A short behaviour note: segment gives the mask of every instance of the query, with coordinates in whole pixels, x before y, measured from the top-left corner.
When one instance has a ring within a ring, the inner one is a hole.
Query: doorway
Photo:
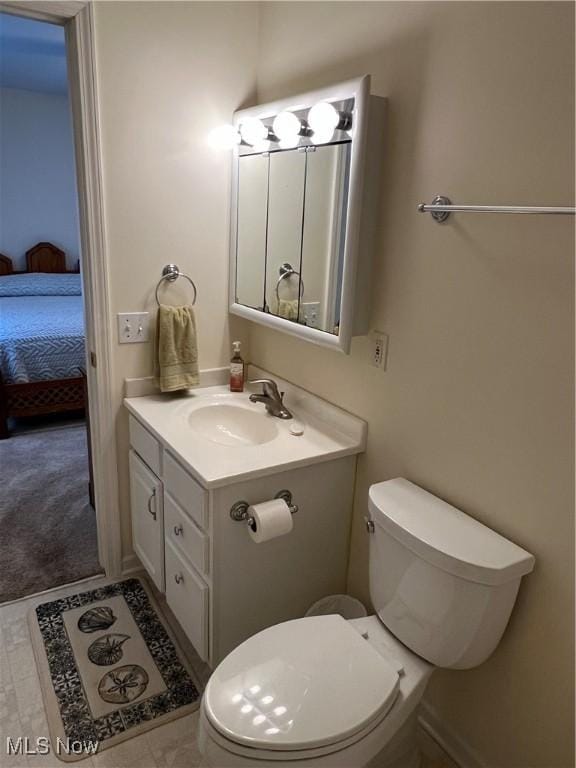
[[[51,451],[36,445],[36,461],[30,466],[37,470],[42,466],[43,457],[49,457],[48,465],[58,464],[58,456],[66,455],[84,463],[82,473],[71,458],[62,460],[61,472],[68,481],[74,476],[77,492],[83,494],[88,485],[88,452],[92,454],[92,503],[96,509],[92,526],[83,518],[81,527],[73,517],[69,522],[69,536],[78,552],[76,561],[85,560],[86,541],[92,541],[93,560],[108,577],[119,577],[122,572],[121,547],[116,466],[115,417],[112,395],[112,341],[108,318],[109,308],[101,185],[95,68],[92,41],[92,13],[89,4],[80,2],[58,3],[48,2],[0,3],[0,12],[25,21],[43,22],[64,37],[68,80],[78,202],[77,214],[81,257],[81,272],[71,258],[66,258],[63,278],[80,282],[85,334],[84,364],[77,377],[84,390],[82,397],[90,403],[86,413],[91,428],[88,434],[80,412],[43,416],[41,430],[45,439],[57,439],[61,448]],[[40,432],[21,421],[16,435],[38,442]],[[9,464],[0,457],[2,481],[11,476],[17,453],[11,449]],[[85,575],[64,570],[57,578],[65,583]],[[45,562],[44,571],[49,572],[58,555]],[[16,445],[14,436],[0,443]],[[77,512],[82,509],[85,499],[84,495],[76,507]],[[12,548],[7,557],[13,561],[16,549]],[[52,538],[58,538],[53,526],[49,526]],[[31,492],[35,483],[31,482],[25,487]],[[14,512],[9,529],[18,517]],[[84,563],[88,570],[93,570],[93,564]],[[7,556],[0,550],[0,558]]]
[[[0,604],[100,573],[98,557],[97,533],[86,425],[86,356],[76,180],[64,28],[47,22],[0,12],[0,356],[0,467],[3,477],[0,487]]]

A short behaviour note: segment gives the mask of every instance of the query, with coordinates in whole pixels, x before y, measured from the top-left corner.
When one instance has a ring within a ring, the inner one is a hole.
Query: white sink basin
[[[226,385],[199,387],[186,394],[173,396],[157,395],[129,398],[125,402],[129,410],[204,487],[221,487],[241,480],[273,474],[281,471],[358,453],[364,449],[366,437],[365,422],[274,376],[281,391],[286,391],[285,401],[295,420],[283,420],[269,415],[262,404],[249,402],[250,391],[232,394]],[[251,367],[250,378],[268,378],[268,373]]]
[[[213,404],[196,409],[189,414],[187,419],[190,429],[201,436],[217,444],[228,446],[253,446],[271,442],[278,434],[278,428],[263,410],[259,412],[233,404]]]

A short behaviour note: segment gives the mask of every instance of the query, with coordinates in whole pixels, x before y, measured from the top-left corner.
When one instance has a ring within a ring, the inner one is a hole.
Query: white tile
[[[146,734],[128,740],[108,749],[105,749],[92,758],[95,768],[157,768],[156,762],[148,745]]]
[[[6,650],[4,646],[0,627],[0,687],[9,683],[11,683],[12,679]]]
[[[17,697],[14,685],[10,682],[9,684],[0,686],[0,721],[5,720],[17,713]]]
[[[0,719],[0,765],[3,768],[27,768],[27,757],[23,754],[19,754],[13,755],[8,753],[8,739],[10,738],[14,745],[19,738],[24,736],[22,726],[15,710],[9,717]]]
[[[22,645],[30,644],[30,636],[27,615],[17,616],[11,619],[5,620],[2,624],[2,635],[5,647],[7,652]]]
[[[11,649],[7,649],[8,661],[13,683],[15,683],[28,677],[37,674],[35,660],[33,655],[32,646],[30,642],[17,645]]]
[[[150,731],[146,734],[151,751],[156,761],[158,768],[195,768],[200,765],[201,756],[198,750],[197,738],[198,720],[198,711]]]
[[[37,673],[18,681],[15,685],[15,691],[18,713],[22,720],[39,712],[44,712],[44,705],[40,683]]]

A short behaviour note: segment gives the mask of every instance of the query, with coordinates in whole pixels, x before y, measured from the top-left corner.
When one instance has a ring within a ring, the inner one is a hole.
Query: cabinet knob
[[[183,527],[181,524],[177,526],[174,526],[174,534],[177,536],[183,534]]]
[[[177,584],[179,584],[183,582],[183,576],[180,574],[175,574],[174,579]]]

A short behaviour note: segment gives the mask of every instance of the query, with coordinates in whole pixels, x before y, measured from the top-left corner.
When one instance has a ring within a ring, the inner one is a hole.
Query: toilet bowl
[[[383,751],[389,753],[391,761],[384,764],[406,767],[417,762],[414,755],[415,712],[434,667],[404,647],[375,616],[347,621],[336,614],[290,621],[262,631],[229,654],[209,681],[202,701],[199,734],[200,748],[208,765],[220,767],[256,764],[262,768],[289,766],[329,766],[346,768],[367,764],[378,754],[382,765]]]
[[[256,766],[260,768],[329,768],[418,768],[419,759],[415,736],[419,704],[435,666],[463,669],[478,665],[495,649],[508,621],[522,576],[533,569],[534,557],[460,511],[405,480],[397,479],[370,487],[370,593],[377,615],[348,621],[337,615],[310,617],[288,621],[260,631],[232,651],[214,670],[202,699],[198,741],[205,765],[219,768]]]

